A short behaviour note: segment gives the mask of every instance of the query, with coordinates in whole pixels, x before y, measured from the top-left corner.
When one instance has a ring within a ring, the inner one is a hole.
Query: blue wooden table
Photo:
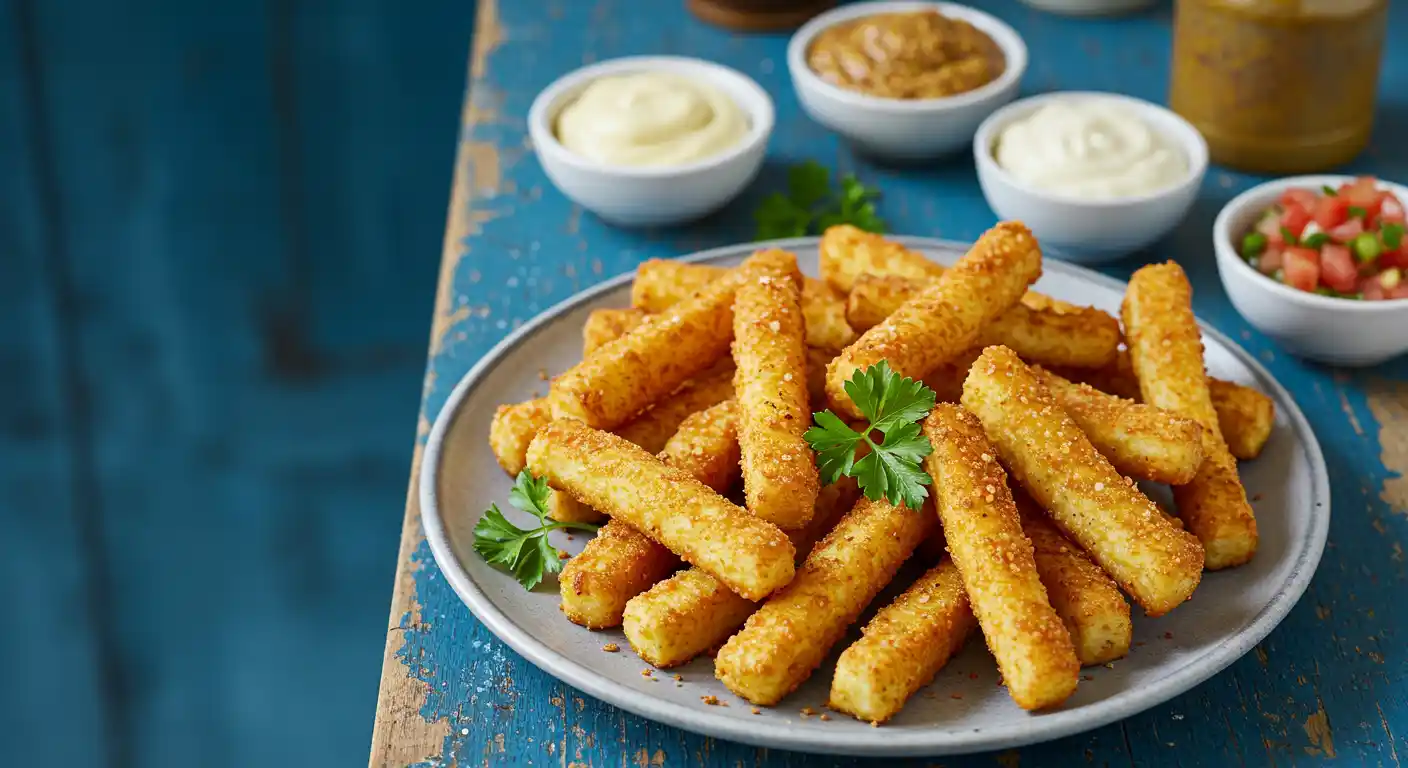
[[[978,189],[969,157],[908,169],[877,168],[800,112],[786,72],[783,35],[735,36],[692,20],[679,0],[557,0],[546,3],[481,1],[431,337],[420,424],[421,442],[455,381],[504,334],[558,300],[647,259],[752,239],[751,212],[764,193],[780,188],[787,165],[809,158],[855,174],[884,190],[881,210],[894,232],[971,240],[995,220]],[[1287,356],[1237,315],[1219,286],[1208,237],[1219,206],[1259,179],[1213,168],[1195,209],[1178,231],[1152,250],[1104,270],[1122,279],[1144,262],[1174,257],[1195,281],[1195,310],[1260,358],[1290,390],[1313,424],[1330,466],[1334,510],[1330,543],[1310,589],[1284,623],[1248,656],[1197,689],[1136,717],[1083,735],[1007,753],[944,760],[944,765],[1169,764],[1206,765],[1314,764],[1323,761],[1396,766],[1408,755],[1408,659],[1403,648],[1404,540],[1408,527],[1408,366],[1402,361],[1362,372],[1324,368]],[[372,750],[372,765],[793,765],[856,765],[867,761],[761,750],[660,726],[593,700],[530,666],[481,627],[446,584],[426,547],[413,494],[405,517]],[[629,54],[686,54],[724,62],[756,78],[776,100],[778,119],[764,173],[742,198],[703,222],[685,228],[642,231],[614,230],[567,201],[550,185],[528,147],[523,120],[533,96],[560,74],[586,63]],[[1061,89],[1110,90],[1162,102],[1167,83],[1170,13],[1166,5],[1151,13],[1119,20],[1075,20],[1039,13],[1011,0],[974,0],[1022,32],[1032,52],[1024,93]],[[1408,180],[1408,52],[1389,43],[1375,143],[1351,169]],[[1390,27],[1408,26],[1408,8],[1398,3]]]

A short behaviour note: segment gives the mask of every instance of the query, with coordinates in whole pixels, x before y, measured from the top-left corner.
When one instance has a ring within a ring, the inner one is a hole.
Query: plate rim
[[[1331,506],[1328,472],[1318,438],[1292,396],[1253,355],[1202,319],[1197,319],[1201,332],[1221,344],[1254,375],[1257,384],[1275,398],[1305,452],[1312,473],[1311,526],[1287,582],[1243,628],[1217,641],[1207,653],[1147,686],[1121,692],[1108,699],[1074,710],[1057,710],[1007,725],[958,731],[937,729],[902,732],[883,728],[849,731],[830,737],[812,731],[793,732],[684,706],[654,696],[643,696],[606,675],[558,653],[522,629],[491,602],[455,556],[437,500],[436,484],[444,439],[460,411],[461,404],[504,355],[571,310],[631,281],[635,271],[627,271],[576,293],[551,306],[497,342],[461,378],[443,402],[428,436],[417,481],[422,528],[438,568],[478,621],[513,650],[547,674],[602,701],[652,721],[704,735],[753,745],[806,752],[858,756],[934,756],[1019,747],[1090,731],[1152,708],[1207,681],[1247,653],[1282,621],[1303,595],[1316,571],[1328,537]],[[789,249],[819,247],[821,238],[813,236],[719,246],[672,259],[683,262],[708,262],[766,247]],[[1124,293],[1128,283],[1075,264],[1048,258],[1042,269],[1060,272]],[[969,243],[917,236],[887,236],[892,240],[915,250],[968,250]]]

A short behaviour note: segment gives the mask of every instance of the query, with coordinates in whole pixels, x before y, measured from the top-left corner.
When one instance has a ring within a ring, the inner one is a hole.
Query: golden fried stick
[[[734,398],[734,367],[731,360],[722,360],[712,368],[613,432],[653,453],[658,453],[678,430],[687,417]]]
[[[763,275],[740,286],[735,297],[733,355],[737,369],[734,385],[738,407],[738,434],[747,507],[751,513],[786,530],[800,529],[812,518],[820,483],[813,452],[803,436],[811,421],[808,403],[803,319],[800,312],[800,288],[784,274]]]
[[[884,360],[901,376],[918,379],[974,345],[982,328],[1018,302],[1028,285],[1041,275],[1041,254],[1034,237],[1021,223],[1003,222],[988,230],[955,266],[847,348],[828,368],[827,392],[830,403],[837,412],[855,419],[862,415],[843,388],[855,373]]]
[[[647,313],[637,309],[627,308],[625,309],[598,309],[591,312],[583,326],[583,354],[585,358],[601,347],[633,330],[645,321]]]
[[[570,621],[592,629],[620,626],[627,601],[671,574],[680,564],[679,559],[667,549],[622,521],[612,520],[606,524],[578,555],[567,562],[559,579],[562,611]],[[731,400],[687,417],[661,452],[660,457],[666,464],[682,470],[719,494],[726,492],[739,475],[739,453],[736,411]],[[555,493],[554,497],[571,498],[567,494]]]
[[[551,421],[551,407],[546,398],[539,398],[521,403],[499,406],[491,422],[489,434],[490,447],[501,467],[511,476],[517,476],[526,466],[526,451],[533,437],[540,428]]]
[[[624,634],[638,656],[654,666],[665,668],[683,664],[725,641],[758,607],[758,602],[738,596],[713,577],[696,568],[690,568],[658,583],[626,604],[623,623]],[[799,562],[804,559],[819,537],[828,532],[844,512],[848,511],[858,495],[854,481],[844,477],[841,482],[823,487],[819,493],[816,511],[807,527],[790,534]]]
[[[1218,417],[1213,407],[1207,381],[1200,333],[1191,306],[1191,288],[1181,267],[1172,262],[1144,267],[1133,274],[1122,307],[1130,359],[1144,402],[1196,420],[1203,428],[1204,462],[1190,483],[1173,488],[1179,516],[1202,543],[1206,553],[1206,567],[1215,570],[1245,564],[1255,555],[1259,540],[1256,522],[1237,470],[1237,465],[1221,435]]]
[[[951,560],[946,559],[926,573],[874,617],[862,630],[862,637],[842,652],[837,662],[830,691],[828,707],[877,724],[887,720],[899,711],[910,697],[933,678],[949,659],[961,649],[976,622],[961,577]]]
[[[1043,364],[1097,369],[1114,361],[1121,339],[1118,321],[1107,313],[1093,308],[1066,309],[1054,307],[1033,308],[1024,303],[1012,307],[981,331],[977,346],[1002,345],[1010,347],[1026,360]],[[861,332],[877,325],[932,281],[918,282],[899,277],[879,275],[859,275],[847,300],[847,317],[852,327]]]
[[[1208,385],[1213,407],[1217,414],[1220,430],[1233,456],[1240,460],[1251,460],[1257,458],[1269,437],[1274,425],[1275,405],[1268,396],[1250,387],[1215,378],[1209,376]],[[1115,362],[1101,369],[1058,369],[1058,373],[1071,380],[1089,384],[1105,392],[1138,401],[1142,396],[1126,350],[1121,350]]]
[[[1101,664],[1123,657],[1128,653],[1132,637],[1130,608],[1114,581],[1077,546],[1065,538],[1030,499],[1021,499],[1026,494],[1017,494],[1023,530],[1033,547],[1037,571],[1046,590],[1049,601],[1065,625],[1074,646],[1076,657],[1083,666]]]
[[[800,280],[793,254],[768,249],[754,254],[739,268],[660,315],[654,315],[621,338],[611,342],[553,380],[549,395],[555,418],[574,418],[598,429],[615,429],[727,355],[732,335],[734,293],[739,285],[760,275],[782,272]]]
[[[1161,409],[1127,400],[1100,391],[1088,385],[1074,383],[1034,365],[1032,371],[1096,447],[1121,474],[1176,485],[1188,483],[1196,474],[1204,456],[1201,426],[1195,421]]]
[[[692,564],[701,567],[737,593],[759,600],[792,580],[794,548],[786,536],[774,526],[753,517],[683,471],[670,466],[626,440],[567,418],[553,422],[539,431],[528,450],[528,466],[537,477],[545,478],[550,486],[567,492],[582,502],[626,522]]]
[[[1262,393],[1250,388],[1227,381],[1209,377],[1208,384],[1213,406],[1217,414],[1220,431],[1232,455],[1239,460],[1255,460],[1268,440],[1274,424],[1275,410],[1274,401]]]
[[[836,225],[828,228],[823,234],[820,247],[820,270],[822,279],[840,293],[850,294],[859,276],[866,274],[899,277],[920,282],[932,282],[945,272],[946,268],[930,260],[923,254],[909,249],[880,235],[863,231],[851,225]],[[1086,309],[1029,290],[1022,298],[1022,303],[1034,309],[1059,309],[1065,311],[1078,311]]]
[[[632,286],[632,303],[634,307],[652,313],[662,312],[729,272],[728,268],[662,259],[651,259],[638,266],[636,279]],[[820,280],[805,278],[802,285],[801,308],[806,321],[806,337],[808,346],[837,351],[853,342],[858,334],[846,323],[846,302],[844,297]]]
[[[936,489],[935,504],[950,554],[961,575],[974,614],[1014,701],[1024,709],[1033,710],[1059,705],[1075,691],[1080,667],[1069,634],[1050,603],[1036,567],[1032,545],[1023,533],[1019,515],[1004,473],[978,419],[957,405],[940,403],[924,421],[924,431],[934,449],[924,462]]]
[[[715,675],[733,692],[757,705],[773,705],[806,680],[871,600],[889,581],[937,521],[928,504],[920,511],[863,498],[812,551],[792,582],[749,617],[743,629],[726,642],[716,655]]]
[[[1204,551],[1195,537],[1175,526],[1133,483],[1114,470],[1035,375],[1007,347],[989,347],[970,369],[961,403],[977,416],[1006,466],[1067,536],[1074,540],[1152,616],[1163,615],[1187,599],[1201,579]]]

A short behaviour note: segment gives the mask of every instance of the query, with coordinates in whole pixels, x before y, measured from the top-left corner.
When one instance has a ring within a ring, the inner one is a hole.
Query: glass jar
[[[1176,0],[1170,106],[1196,126],[1208,141],[1212,162],[1247,171],[1284,174],[1317,172],[1348,162],[1367,146],[1374,114],[1375,95],[1387,22],[1388,0]]]

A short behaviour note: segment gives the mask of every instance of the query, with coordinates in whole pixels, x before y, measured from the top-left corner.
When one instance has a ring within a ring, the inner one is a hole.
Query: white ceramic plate
[[[975,639],[890,723],[878,729],[834,712],[828,721],[800,715],[803,707],[824,711],[833,663],[829,660],[797,693],[758,715],[715,680],[709,657],[649,679],[640,673],[648,666],[632,654],[620,631],[591,632],[570,623],[560,614],[556,580],[550,579],[528,594],[511,576],[486,564],[472,549],[472,529],[484,509],[496,502],[504,510],[511,484],[488,450],[487,433],[495,407],[547,392],[539,372],[558,373],[581,359],[581,326],[592,309],[629,306],[629,273],[591,288],[551,308],[495,346],[457,385],[437,419],[426,449],[420,487],[422,515],[429,544],[443,573],[474,614],[496,635],[539,668],[586,693],[647,718],[712,736],[776,748],[861,755],[933,755],[1005,748],[1061,737],[1105,725],[1160,703],[1204,681],[1250,650],[1288,613],[1311,579],[1327,537],[1330,498],[1325,464],[1313,432],[1289,395],[1255,360],[1216,331],[1204,326],[1207,362],[1212,375],[1254,386],[1276,400],[1276,429],[1260,459],[1242,465],[1242,477],[1258,514],[1261,551],[1248,567],[1206,574],[1192,601],[1159,620],[1136,616],[1134,650],[1111,668],[1089,668],[1075,695],[1059,710],[1033,715],[1018,709],[998,682],[995,664],[980,641]],[[1057,298],[1117,313],[1125,286],[1120,281],[1049,259],[1037,288]],[[896,238],[942,263],[952,263],[966,250],[963,245],[919,238]],[[707,251],[690,259],[721,265],[735,265],[756,248],[752,244]],[[796,252],[805,273],[817,274],[817,238],[773,243]],[[558,545],[576,553],[585,541],[579,536]],[[703,704],[705,695],[715,695],[728,706]],[[604,653],[602,646],[614,642],[623,648],[620,653]]]

